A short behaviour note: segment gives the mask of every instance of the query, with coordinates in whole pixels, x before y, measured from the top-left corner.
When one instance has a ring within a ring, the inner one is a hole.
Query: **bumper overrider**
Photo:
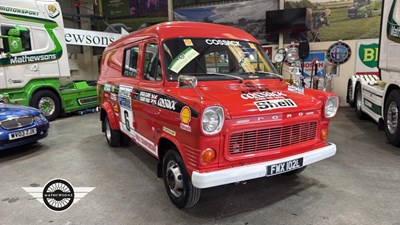
[[[192,183],[195,187],[200,188],[206,188],[248,180],[257,178],[266,177],[267,171],[268,166],[277,164],[300,158],[303,158],[303,166],[309,165],[313,163],[317,162],[335,155],[336,151],[336,145],[332,143],[328,143],[328,145],[324,147],[303,153],[284,158],[279,159],[271,161],[260,163],[237,167],[215,171],[214,172],[200,173],[195,170],[192,174]]]

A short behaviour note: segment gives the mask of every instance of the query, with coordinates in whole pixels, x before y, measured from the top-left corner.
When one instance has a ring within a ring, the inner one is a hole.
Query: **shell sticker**
[[[185,124],[189,124],[189,123],[191,119],[191,111],[189,107],[188,106],[184,106],[181,111],[180,114],[181,122]]]
[[[189,107],[188,106],[184,106],[181,111],[180,114],[181,123],[180,124],[180,128],[189,132],[191,132],[191,126],[189,126],[189,123],[191,119],[191,111]]]
[[[185,46],[193,46],[193,43],[191,39],[183,39],[183,40],[185,44]]]

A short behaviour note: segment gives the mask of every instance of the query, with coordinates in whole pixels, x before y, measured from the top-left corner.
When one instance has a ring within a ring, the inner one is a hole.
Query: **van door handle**
[[[38,64],[33,64],[31,68],[31,70],[36,72],[37,70],[38,72]]]

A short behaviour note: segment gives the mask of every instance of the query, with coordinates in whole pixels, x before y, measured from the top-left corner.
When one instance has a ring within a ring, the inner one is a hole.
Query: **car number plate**
[[[288,161],[271,165],[267,166],[267,172],[266,176],[271,176],[284,173],[289,171],[301,168],[303,165],[303,158],[298,158],[300,159],[295,159]]]
[[[29,136],[35,135],[37,132],[36,128],[33,128],[25,130],[12,133],[9,134],[9,140],[13,140]]]

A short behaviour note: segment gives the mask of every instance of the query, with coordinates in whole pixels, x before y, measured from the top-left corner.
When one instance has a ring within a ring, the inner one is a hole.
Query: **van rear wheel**
[[[182,159],[176,149],[169,149],[164,156],[162,164],[164,184],[168,195],[170,199],[176,207],[181,208],[189,208],[194,206],[198,202],[200,198],[201,190],[193,186],[190,178],[186,170]]]
[[[120,146],[121,142],[120,143],[121,138],[121,134],[119,130],[113,130],[111,127],[108,117],[105,117],[103,121],[103,123],[105,134],[106,139],[109,145],[113,147],[117,147]]]

